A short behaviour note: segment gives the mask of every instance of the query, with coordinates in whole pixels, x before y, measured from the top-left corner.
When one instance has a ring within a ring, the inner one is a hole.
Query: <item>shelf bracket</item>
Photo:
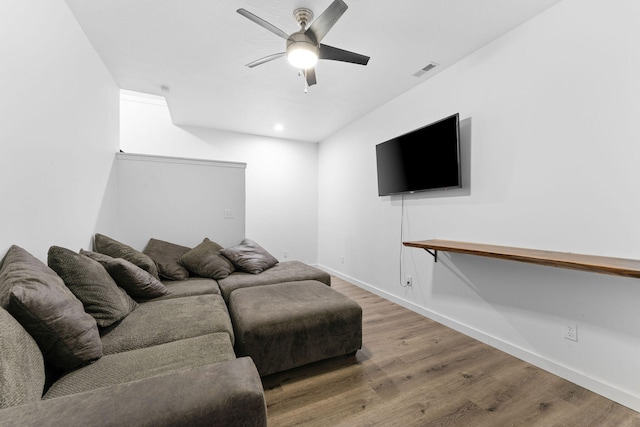
[[[433,250],[433,251],[426,248],[424,248],[429,254],[433,256],[434,260],[434,262],[438,263],[438,250]]]

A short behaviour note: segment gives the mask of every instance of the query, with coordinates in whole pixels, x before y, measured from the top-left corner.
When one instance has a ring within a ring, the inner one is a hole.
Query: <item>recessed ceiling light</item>
[[[278,131],[279,132],[283,131],[284,129],[284,128],[283,124],[279,123],[276,123],[274,126],[274,130]]]

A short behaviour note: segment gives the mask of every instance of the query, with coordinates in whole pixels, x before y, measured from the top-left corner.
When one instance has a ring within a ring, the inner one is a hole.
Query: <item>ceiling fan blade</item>
[[[320,44],[319,55],[319,59],[323,59],[339,61],[346,62],[363,65],[367,65],[370,57],[352,52],[330,46],[322,44]]]
[[[308,86],[311,86],[316,84],[317,82],[316,77],[315,68],[305,69],[304,72],[305,78]]]
[[[246,10],[241,8],[237,10],[238,13],[247,18],[266,29],[279,36],[286,39],[290,36],[278,28],[261,18]]]
[[[281,52],[283,53],[278,53],[270,55],[267,56],[252,62],[248,64],[246,64],[247,67],[252,68],[254,67],[262,64],[279,58],[285,56],[285,52]]]
[[[347,9],[349,7],[341,0],[335,0],[312,24],[305,32],[305,34],[309,32],[313,33],[318,44],[325,36]]]

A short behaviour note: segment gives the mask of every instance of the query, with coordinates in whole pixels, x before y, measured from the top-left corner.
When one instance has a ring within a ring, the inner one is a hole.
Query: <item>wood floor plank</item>
[[[270,427],[291,426],[517,426],[560,426],[564,427],[603,426],[640,427],[640,414],[625,407],[444,326],[333,276],[332,287],[360,304],[363,309],[363,347],[355,356],[334,358],[263,378]]]

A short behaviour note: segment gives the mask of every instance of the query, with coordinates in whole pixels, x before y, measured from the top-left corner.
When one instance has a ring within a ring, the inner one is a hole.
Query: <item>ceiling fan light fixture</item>
[[[311,68],[315,66],[318,60],[317,55],[313,52],[304,48],[296,48],[288,51],[287,59],[291,65],[299,69],[307,69]]]
[[[306,70],[314,67],[318,61],[319,49],[308,36],[301,32],[299,32],[291,35],[287,41],[287,59],[291,65],[297,68]]]

